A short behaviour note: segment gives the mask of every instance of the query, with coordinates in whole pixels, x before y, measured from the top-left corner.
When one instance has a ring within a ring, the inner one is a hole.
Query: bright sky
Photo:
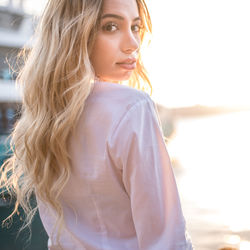
[[[169,1],[165,0],[156,0],[151,1],[150,8],[153,21],[154,34],[152,42],[151,57],[148,65],[153,81],[155,98],[165,105],[172,106],[177,106],[198,104],[211,105],[250,105],[250,2],[249,0],[173,0]]]
[[[147,58],[146,63],[154,89],[153,98],[158,102],[168,106],[182,106],[198,104],[205,105],[246,105],[250,106],[250,38],[250,0],[244,0],[155,0],[151,1],[147,0],[152,17],[153,25],[153,37],[150,49],[147,49]],[[26,7],[33,11],[39,12],[44,4],[45,0],[26,0]]]

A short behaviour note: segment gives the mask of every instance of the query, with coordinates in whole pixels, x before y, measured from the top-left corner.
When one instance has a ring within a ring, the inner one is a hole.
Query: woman
[[[36,210],[30,208],[28,200],[33,192],[36,196],[41,219],[49,236],[49,249],[112,249],[116,250],[129,249],[133,250],[140,249],[192,249],[191,243],[186,237],[184,220],[174,177],[154,103],[148,94],[141,90],[146,88],[140,85],[140,79],[150,84],[141,61],[139,49],[145,32],[151,30],[151,22],[144,0],[50,0],[43,14],[37,34],[37,40],[18,79],[23,83],[23,113],[12,135],[15,152],[13,156],[4,166],[1,184],[16,193],[17,201],[24,209],[27,214],[27,225],[29,225]],[[118,84],[129,79],[129,86]],[[13,173],[7,181],[7,172]]]

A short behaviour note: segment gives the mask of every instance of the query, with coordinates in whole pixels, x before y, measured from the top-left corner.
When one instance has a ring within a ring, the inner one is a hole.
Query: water
[[[171,139],[168,145],[168,151],[172,158],[183,208],[187,223],[188,228],[195,246],[197,250],[213,250],[227,246],[236,247],[241,250],[250,249],[250,201],[249,197],[250,185],[250,112],[244,112],[205,117],[201,118],[179,120],[177,123],[175,136]]]

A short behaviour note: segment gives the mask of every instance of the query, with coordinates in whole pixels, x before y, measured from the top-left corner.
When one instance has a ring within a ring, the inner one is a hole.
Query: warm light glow
[[[247,198],[250,187],[249,179],[250,173],[250,160],[249,156],[250,140],[250,112],[240,112],[236,114],[227,114],[219,116],[184,120],[178,123],[176,129],[176,135],[168,145],[169,154],[174,158],[177,158],[182,169],[182,176],[178,179],[181,198],[185,199],[185,203],[191,204],[192,208],[196,207],[201,212],[190,215],[191,220],[190,224],[192,224],[192,219],[200,220],[201,225],[206,225],[219,231],[225,230],[234,233],[250,231],[250,218],[249,214],[250,208],[250,200]]]
[[[146,1],[152,17],[153,27],[153,35],[150,47],[143,47],[143,56],[153,87],[153,100],[169,107],[188,106],[198,104],[212,106],[224,105],[231,106],[250,106],[249,88],[250,84],[250,34],[249,30],[250,18],[249,12],[250,6],[250,0],[211,0],[207,1],[193,0],[166,1],[162,0]],[[249,236],[245,236],[250,230],[250,201],[249,197],[250,183],[250,112],[239,113],[216,116],[185,119],[176,121],[175,136],[167,145],[170,156],[178,162],[180,166],[174,167],[174,171],[179,172],[177,182],[183,209],[186,213],[187,223],[199,237],[198,242],[204,241],[208,244],[220,237],[221,243],[236,245],[241,250],[250,250]],[[23,7],[29,12],[39,15],[48,0],[26,0]],[[0,5],[6,4],[8,0],[0,0]]]
[[[250,242],[248,241],[242,241],[240,244],[240,250],[249,250],[250,248]]]
[[[153,23],[153,32],[152,47],[150,51],[150,56],[147,62],[148,67],[154,88],[154,98],[160,102],[169,106],[178,106],[200,104],[213,106],[220,105],[250,105],[249,91],[250,77],[249,71],[250,67],[250,36],[249,29],[250,17],[249,13],[250,3],[248,0],[231,1],[223,0],[215,0],[205,1],[195,0],[187,1],[183,0],[177,1],[171,1],[160,0],[156,1],[147,1],[151,12]]]
[[[226,244],[227,243],[230,244],[235,245],[240,243],[240,237],[237,235],[228,235],[224,236],[224,240]]]

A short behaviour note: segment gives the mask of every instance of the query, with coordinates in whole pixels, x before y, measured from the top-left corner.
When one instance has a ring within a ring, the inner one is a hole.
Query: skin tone
[[[96,76],[102,81],[116,82],[128,80],[136,66],[136,62],[140,45],[140,36],[141,22],[136,1],[137,0],[104,0],[103,7],[103,12],[101,18],[100,26],[90,59],[95,71]]]

